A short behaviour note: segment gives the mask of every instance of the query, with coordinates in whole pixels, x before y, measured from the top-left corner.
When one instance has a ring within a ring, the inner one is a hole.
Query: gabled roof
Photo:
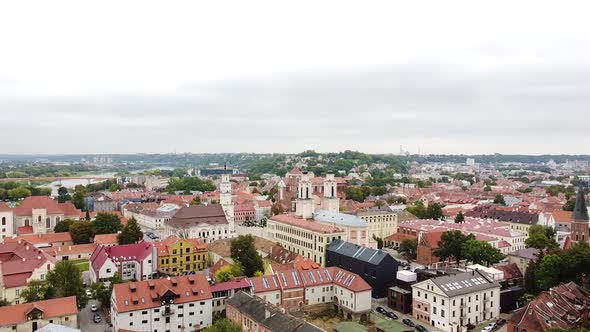
[[[198,225],[202,223],[211,225],[228,224],[225,214],[220,204],[211,204],[209,205],[196,205],[185,207],[178,209],[171,219],[164,222],[167,224],[174,227],[189,227]]]
[[[82,211],[75,208],[72,202],[59,203],[55,200],[48,196],[30,196],[26,198],[14,209],[15,215],[20,216],[32,216],[32,209],[46,209],[46,214],[51,215],[77,216],[79,217],[83,215]]]
[[[389,256],[390,257],[388,253],[384,251],[376,249],[364,247],[348,242],[338,239],[336,239],[329,244],[326,248],[326,251],[330,252],[334,252],[342,255],[350,257],[352,259],[358,260],[372,264],[377,265],[381,263],[385,259]]]
[[[102,267],[105,262],[109,259],[116,263],[126,261],[141,261],[152,254],[153,243],[140,242],[139,243],[120,245],[112,246],[98,245],[90,257],[90,266],[97,272]]]
[[[76,303],[76,296],[69,296],[71,297],[60,298],[21,304],[0,307],[0,326],[16,325],[22,323],[27,322],[27,315],[31,310],[35,308],[41,311],[43,319],[73,315],[77,315],[78,311]]]
[[[430,279],[433,283],[439,287],[447,296],[452,297],[467,294],[478,291],[494,288],[500,288],[500,284],[495,281],[486,273],[479,270],[474,270],[469,272],[460,273],[452,275],[444,275]]]

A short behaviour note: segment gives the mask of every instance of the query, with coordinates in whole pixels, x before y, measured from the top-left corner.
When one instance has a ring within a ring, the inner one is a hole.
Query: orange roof
[[[14,209],[15,215],[20,216],[32,216],[32,209],[46,209],[46,213],[50,215],[78,216],[79,217],[85,214],[80,210],[76,209],[74,205],[70,201],[63,203],[59,203],[55,200],[50,197],[46,196],[30,196],[26,198]]]
[[[27,322],[27,315],[31,310],[35,308],[41,311],[43,319],[47,319],[57,317],[73,315],[77,315],[78,311],[76,303],[76,296],[69,296],[71,297],[60,298],[21,304],[0,307],[0,326],[15,325],[21,323]]]
[[[118,243],[118,233],[112,233],[110,234],[103,234],[95,235],[94,239],[94,243],[98,245],[114,244]]]
[[[442,234],[446,232],[447,231],[437,231],[435,232],[429,232],[423,235],[422,240],[421,240],[423,244],[428,245],[429,247],[434,249],[439,247],[438,244],[441,239]]]
[[[157,249],[157,256],[166,256],[170,255],[168,248],[176,243],[182,239],[174,235],[172,235],[160,241],[153,242]],[[207,247],[206,243],[200,239],[195,238],[183,239],[192,244],[194,249],[197,251],[206,251]]]
[[[130,283],[116,284],[115,283],[112,296],[115,303],[116,312],[119,313],[140,310],[150,308],[157,308],[161,306],[160,297],[170,292],[175,294],[174,303],[179,304],[198,301],[212,298],[211,288],[204,274],[196,274],[194,275],[182,276],[170,278],[148,280]]]
[[[312,231],[326,234],[343,232],[343,230],[335,226],[328,225],[304,219],[294,214],[280,214],[272,217],[271,221],[282,223],[306,229]]]
[[[551,211],[551,215],[552,214],[555,221],[556,222],[568,222],[572,220],[572,211],[556,210],[555,211]]]
[[[402,241],[408,239],[414,239],[417,237],[414,235],[403,233],[395,233],[385,238],[384,239],[384,240],[401,242]]]
[[[4,202],[0,202],[0,212],[3,211],[11,211],[10,207],[5,203]]]
[[[5,238],[5,242],[15,242],[19,240],[23,240],[28,242],[33,245],[37,244],[46,243],[69,242],[73,242],[71,236],[69,232],[62,232],[58,233],[36,234],[31,234],[18,236],[13,238]]]
[[[60,246],[56,246],[43,249],[54,257],[59,256],[69,255],[82,254],[92,254],[97,245],[98,244],[92,243],[88,243],[90,244],[68,245]]]

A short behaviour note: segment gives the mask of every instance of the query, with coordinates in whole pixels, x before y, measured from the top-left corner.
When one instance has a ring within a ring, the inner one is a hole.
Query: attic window
[[[195,280],[194,276],[190,275],[192,276],[188,276],[187,279],[188,279],[190,284],[194,284]]]
[[[130,282],[129,287],[131,291],[132,292],[136,292],[136,285],[135,283],[131,283]]]
[[[192,288],[192,293],[195,295],[199,293],[197,292],[199,292],[197,288]]]
[[[148,281],[148,285],[149,289],[154,289],[155,287],[155,282],[151,281]]]
[[[171,280],[172,286],[176,286],[177,284],[177,279],[176,278],[172,278]]]

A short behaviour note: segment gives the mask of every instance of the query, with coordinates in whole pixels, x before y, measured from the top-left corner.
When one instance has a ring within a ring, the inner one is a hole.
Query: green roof
[[[365,332],[369,330],[365,327],[365,326],[355,322],[345,321],[332,326],[333,329],[338,332]]]

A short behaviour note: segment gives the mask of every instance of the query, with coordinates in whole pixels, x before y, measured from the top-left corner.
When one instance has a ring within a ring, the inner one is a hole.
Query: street
[[[80,330],[86,332],[98,332],[111,331],[109,325],[106,321],[106,317],[99,302],[93,299],[90,299],[87,306],[79,312],[78,318],[79,322]],[[93,304],[97,305],[98,309],[97,313],[101,314],[101,323],[94,323],[93,319],[95,314],[96,313],[91,311],[90,306]]]

